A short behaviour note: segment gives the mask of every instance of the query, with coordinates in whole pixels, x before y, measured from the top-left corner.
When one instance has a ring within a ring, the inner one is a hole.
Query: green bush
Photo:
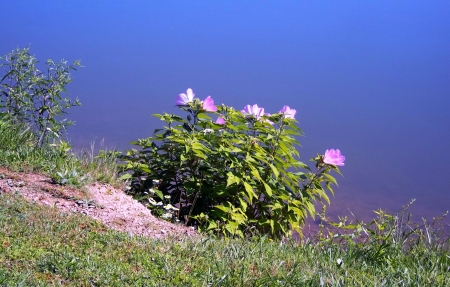
[[[70,71],[82,66],[79,61],[75,61],[72,65],[68,65],[66,61],[62,61],[57,63],[50,59],[46,61],[46,71],[39,71],[36,66],[39,61],[29,53],[29,48],[21,49],[18,48],[5,56],[0,58],[3,62],[0,65],[2,67],[6,67],[6,74],[0,78],[0,115],[8,115],[16,123],[25,124],[35,134],[37,143],[40,146],[52,139],[60,137],[65,129],[74,123],[65,119],[59,120],[60,116],[65,113],[68,108],[81,105],[78,100],[72,101],[67,97],[62,97],[63,93],[67,92],[65,86],[72,81]]]
[[[164,128],[155,130],[155,136],[133,142],[140,149],[131,149],[120,157],[123,162],[123,178],[130,181],[129,193],[134,195],[154,209],[164,210],[163,215],[186,224],[197,225],[202,229],[220,235],[227,235],[244,237],[256,234],[268,234],[275,239],[290,235],[293,229],[301,234],[301,228],[308,215],[314,216],[316,212],[313,202],[317,201],[330,202],[325,190],[333,191],[331,185],[337,181],[328,173],[333,170],[340,172],[335,164],[330,164],[326,157],[319,155],[315,158],[316,170],[312,171],[308,166],[299,160],[299,154],[295,147],[299,144],[295,138],[303,132],[296,126],[295,111],[286,106],[278,113],[272,115],[264,114],[264,109],[249,105],[241,112],[224,105],[217,108],[210,97],[202,101],[193,97],[192,89],[186,94],[181,94],[176,104],[189,115],[185,118],[171,114],[154,115],[167,124]],[[336,164],[343,165],[343,157]],[[215,122],[211,116],[219,116]]]

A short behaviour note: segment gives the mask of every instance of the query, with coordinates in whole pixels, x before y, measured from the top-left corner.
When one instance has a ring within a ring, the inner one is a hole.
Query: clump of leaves
[[[53,183],[59,184],[62,185],[67,185],[67,184],[76,186],[80,186],[85,180],[85,178],[79,174],[75,169],[71,171],[67,169],[64,169],[66,170],[56,172],[53,176],[52,179]]]
[[[336,180],[329,174],[332,170],[340,172],[336,165],[324,163],[324,156],[318,155],[314,160],[317,166],[314,171],[299,160],[299,152],[295,149],[299,144],[295,137],[301,135],[302,131],[296,126],[295,111],[285,107],[278,113],[271,115],[264,114],[264,110],[255,106],[249,106],[241,112],[224,105],[215,107],[210,96],[202,102],[193,96],[192,90],[188,90],[188,95],[181,94],[177,102],[178,107],[188,114],[186,119],[174,114],[154,114],[167,125],[155,131],[154,136],[133,142],[140,149],[132,149],[120,156],[124,173],[122,177],[130,182],[130,187],[128,192],[147,201],[151,199],[156,202],[169,195],[170,204],[177,209],[173,214],[173,220],[180,220],[186,224],[197,225],[203,230],[217,234],[244,237],[256,234],[268,234],[273,238],[279,238],[290,235],[293,229],[301,234],[301,229],[308,215],[312,216],[316,214],[314,201],[330,202],[325,189],[333,192],[332,185]],[[158,181],[158,189],[163,196],[151,192],[154,188],[154,180]],[[218,116],[216,122],[212,117]],[[149,204],[153,209],[155,204]]]

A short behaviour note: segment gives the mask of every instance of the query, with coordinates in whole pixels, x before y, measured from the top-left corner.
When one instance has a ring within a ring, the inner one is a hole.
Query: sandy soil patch
[[[140,235],[155,238],[197,236],[199,235],[191,228],[180,225],[176,225],[166,221],[156,218],[152,215],[150,210],[122,191],[114,188],[106,184],[93,184],[86,186],[86,191],[79,190],[74,188],[53,184],[50,178],[38,174],[13,172],[0,167],[0,193],[6,192],[11,193],[18,193],[25,197],[27,200],[56,208],[62,212],[76,213],[80,213],[100,221],[108,227],[112,229],[130,233],[134,235]]]

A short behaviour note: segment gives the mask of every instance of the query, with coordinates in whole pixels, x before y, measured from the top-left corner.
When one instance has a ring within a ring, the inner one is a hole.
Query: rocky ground
[[[31,202],[35,202],[42,205],[47,205],[67,213],[79,213],[100,221],[108,227],[112,229],[130,233],[134,235],[140,235],[155,238],[161,238],[169,236],[174,237],[198,236],[198,234],[191,228],[180,225],[175,225],[169,222],[156,218],[152,215],[150,210],[126,194],[121,190],[116,189],[109,185],[96,183],[86,186],[84,190],[76,189],[71,187],[54,184],[50,178],[38,174],[13,172],[0,167],[0,193],[19,193],[26,199]]]

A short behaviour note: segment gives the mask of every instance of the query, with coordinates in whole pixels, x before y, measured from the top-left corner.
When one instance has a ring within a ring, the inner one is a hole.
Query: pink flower
[[[193,92],[191,88],[188,88],[186,92],[186,94],[182,93],[178,95],[177,100],[175,104],[178,106],[184,106],[188,105],[188,103],[193,101],[194,97],[195,94]]]
[[[342,155],[339,149],[333,150],[335,149],[329,149],[331,150],[326,150],[323,160],[323,162],[327,164],[340,166],[344,166],[345,157]]]
[[[226,123],[224,119],[221,117],[219,117],[215,122],[216,124],[223,125]]]
[[[285,105],[280,111],[280,113],[284,114],[286,118],[290,118],[294,119],[295,113],[296,115],[296,111],[295,109],[291,109],[290,107]]]
[[[264,113],[264,108],[259,108],[257,104],[256,104],[252,106],[248,105],[246,105],[244,109],[240,111],[242,112],[240,113],[246,114],[244,115],[249,115],[254,116],[259,120],[262,115],[263,117]]]
[[[202,102],[202,106],[203,110],[204,110],[208,112],[216,112],[217,110],[217,108],[214,104],[214,103],[213,99],[209,96]]]

